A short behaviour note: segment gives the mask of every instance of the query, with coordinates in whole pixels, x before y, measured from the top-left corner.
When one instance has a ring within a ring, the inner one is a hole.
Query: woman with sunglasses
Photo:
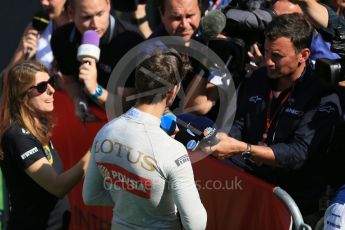
[[[89,152],[76,164],[68,170],[63,172],[62,163],[50,140],[53,125],[52,121],[54,87],[54,79],[48,75],[48,71],[44,65],[36,61],[26,61],[11,68],[3,96],[0,113],[0,120],[1,150],[2,156],[0,161],[1,169],[4,175],[9,194],[10,208],[7,229],[67,229],[69,220],[69,207],[66,195],[82,178],[85,173],[89,157]]]

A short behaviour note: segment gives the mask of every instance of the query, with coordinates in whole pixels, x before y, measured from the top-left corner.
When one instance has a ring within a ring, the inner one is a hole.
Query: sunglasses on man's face
[[[33,89],[37,89],[35,90],[40,94],[44,93],[45,92],[46,92],[48,85],[48,84],[52,86],[54,89],[55,85],[55,76],[51,76],[48,80],[48,81],[41,82],[36,85],[29,88],[29,90]]]

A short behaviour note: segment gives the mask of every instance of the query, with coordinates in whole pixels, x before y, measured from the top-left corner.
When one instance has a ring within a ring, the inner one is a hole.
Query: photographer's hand
[[[256,43],[251,46],[251,51],[248,51],[247,54],[253,64],[254,68],[256,65],[257,69],[259,67],[265,66],[265,62],[264,57],[261,52],[257,44],[258,43]]]
[[[294,3],[298,4],[301,8],[304,14],[312,23],[315,27],[320,28],[327,28],[329,19],[328,11],[327,11],[326,7],[319,3],[315,0],[290,0]]]

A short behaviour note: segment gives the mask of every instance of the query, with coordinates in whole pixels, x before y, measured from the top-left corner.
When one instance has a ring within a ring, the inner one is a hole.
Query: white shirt
[[[54,59],[52,50],[51,49],[50,42],[53,31],[53,22],[51,21],[49,21],[48,25],[45,30],[41,33],[37,43],[37,45],[36,50],[37,48],[36,56],[36,60],[40,61],[42,63],[49,69],[51,68],[52,63]]]

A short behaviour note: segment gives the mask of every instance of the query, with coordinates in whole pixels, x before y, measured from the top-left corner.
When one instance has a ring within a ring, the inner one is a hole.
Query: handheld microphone
[[[88,30],[84,32],[81,40],[81,44],[78,48],[77,53],[77,60],[80,62],[84,63],[88,63],[87,61],[83,61],[84,58],[89,57],[95,59],[97,63],[99,60],[100,55],[99,42],[99,37],[98,33],[93,30]],[[85,123],[85,121],[98,121],[99,119],[94,115],[90,112],[89,112],[87,100],[83,97],[79,99],[77,109],[77,113],[79,118]]]
[[[45,30],[49,23],[49,14],[45,11],[40,11],[36,13],[32,19],[32,27],[39,32],[41,32]]]
[[[44,31],[48,25],[49,23],[49,14],[45,11],[39,11],[33,16],[32,21],[32,27],[40,33]],[[24,59],[27,60],[32,50],[33,49],[29,48],[24,52]]]
[[[216,38],[224,29],[226,25],[226,18],[224,14],[219,10],[210,10],[201,20],[201,30],[203,38],[208,41],[208,40]]]
[[[196,137],[194,136],[199,136],[203,133],[201,131],[194,127],[189,123],[187,123],[173,114],[166,114],[162,116],[160,126],[168,135],[172,135],[176,129],[177,124],[179,124],[180,133],[181,132],[186,133],[188,137],[184,137],[177,139],[179,142],[183,143],[189,140],[191,136]]]
[[[77,55],[77,57],[78,61],[83,62],[83,60],[85,57],[89,57],[95,59],[97,63],[99,60],[100,55],[99,42],[100,39],[99,38],[98,33],[93,30],[88,30],[86,31],[85,31],[82,37],[81,44],[78,48]]]
[[[180,131],[175,138],[179,142],[186,146],[187,150],[192,151],[196,151],[208,146],[212,146],[218,143],[219,139],[216,136],[217,132],[215,128],[208,126],[202,131],[196,127],[192,126],[191,122],[184,121],[178,117],[173,114],[166,114],[162,116],[160,127],[169,134],[167,135],[172,135],[176,129],[176,125],[179,124]],[[207,118],[203,120],[204,126],[207,122],[209,126],[210,125]],[[194,118],[190,117],[189,121],[190,121]],[[185,118],[187,116],[181,116]]]

